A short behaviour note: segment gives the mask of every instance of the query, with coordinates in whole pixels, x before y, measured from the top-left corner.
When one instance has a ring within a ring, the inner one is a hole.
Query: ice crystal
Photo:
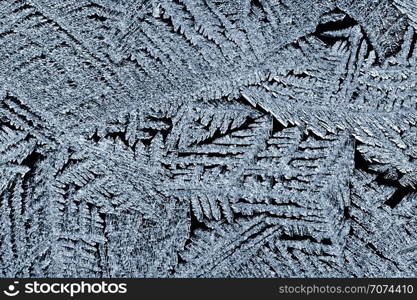
[[[415,277],[417,273],[417,3],[413,0],[92,0],[73,1],[29,0],[17,1],[0,1],[0,273],[2,277]]]

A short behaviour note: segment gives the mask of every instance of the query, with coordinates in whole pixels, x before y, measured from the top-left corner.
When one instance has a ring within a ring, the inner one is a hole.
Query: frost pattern
[[[373,277],[417,277],[417,6],[414,0],[153,0],[13,1],[0,1],[0,273],[2,277]]]

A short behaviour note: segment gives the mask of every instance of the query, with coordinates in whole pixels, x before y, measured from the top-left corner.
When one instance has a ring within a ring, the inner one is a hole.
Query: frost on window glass
[[[414,0],[167,0],[15,1],[0,1],[0,276],[4,277],[400,277],[417,276],[417,6]]]

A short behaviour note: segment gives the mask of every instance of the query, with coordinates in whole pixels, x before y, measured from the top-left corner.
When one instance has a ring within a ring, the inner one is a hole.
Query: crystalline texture
[[[231,0],[175,0],[15,1],[0,1],[0,262],[1,277],[417,277],[417,33],[416,3],[411,0]]]

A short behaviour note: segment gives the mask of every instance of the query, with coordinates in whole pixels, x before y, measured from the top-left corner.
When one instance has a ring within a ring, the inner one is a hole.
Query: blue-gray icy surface
[[[0,3],[0,277],[384,277],[417,277],[417,0],[91,0],[74,1],[31,0],[19,1],[5,0]]]

